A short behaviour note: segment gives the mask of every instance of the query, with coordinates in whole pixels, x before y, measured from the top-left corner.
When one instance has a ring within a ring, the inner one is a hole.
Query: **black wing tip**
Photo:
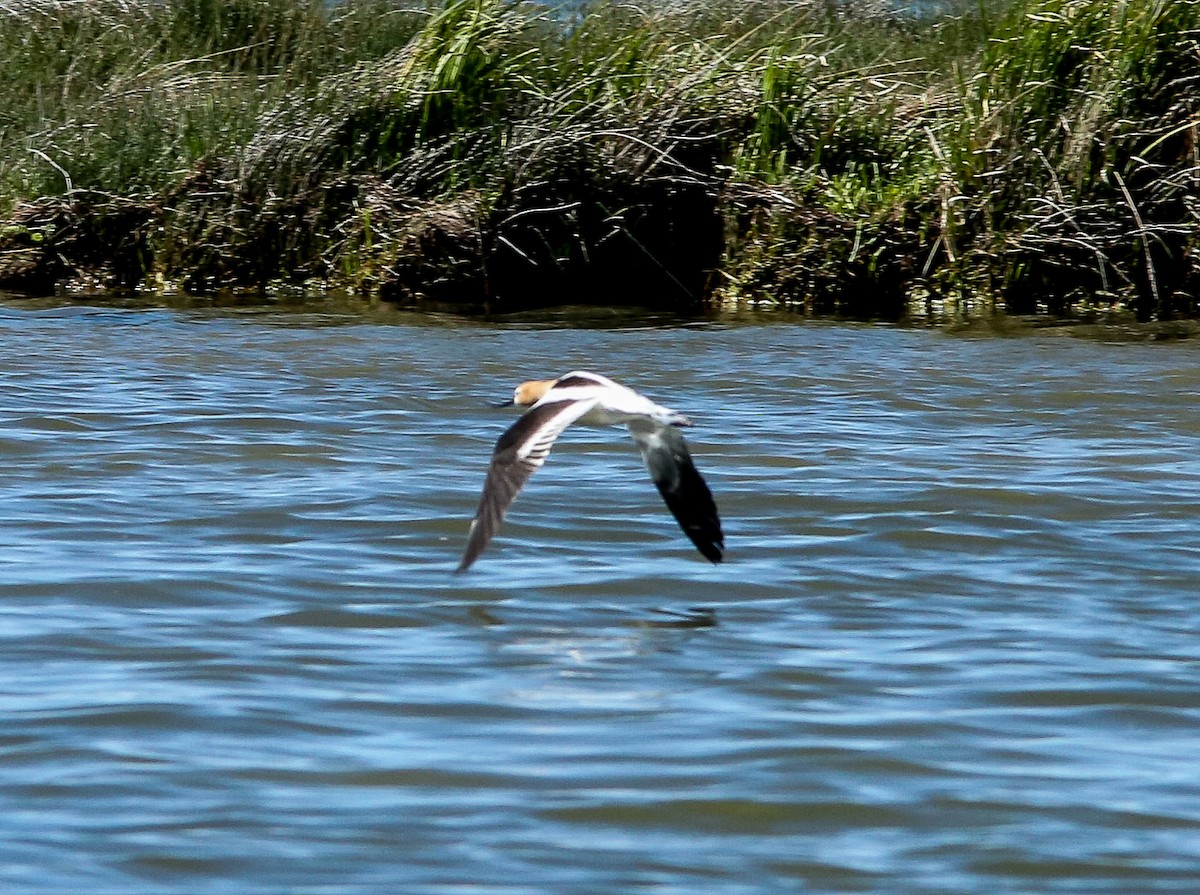
[[[708,486],[693,465],[689,464],[682,467],[682,479],[673,483],[655,482],[668,508],[689,540],[704,557],[714,564],[722,562],[725,548],[725,539],[716,505]]]
[[[453,572],[456,576],[467,571],[473,564],[478,557],[480,551],[472,551],[469,547]]]
[[[472,522],[468,533],[467,544],[459,564],[453,574],[458,575],[467,571],[485,551],[491,540],[491,534],[482,532],[479,523],[479,515]]]
[[[704,541],[692,539],[695,546],[702,555],[713,564],[719,564],[723,562],[724,558],[724,544],[723,539],[708,541]]]
[[[675,517],[684,533],[699,552],[712,563],[717,564],[723,561],[725,548],[724,537],[719,520],[715,514],[715,504],[712,516],[707,519],[702,518],[694,522],[690,521],[688,513],[690,508],[678,501],[673,494],[667,501],[668,507]]]

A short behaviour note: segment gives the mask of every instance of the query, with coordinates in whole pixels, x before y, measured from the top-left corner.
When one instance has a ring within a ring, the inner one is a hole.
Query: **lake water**
[[[542,316],[487,322],[332,304],[271,311],[89,307],[0,303],[0,888],[5,893],[271,893],[571,893],[1195,893],[1200,863],[1200,343],[1075,338],[1058,329],[1002,339],[984,332],[796,322],[782,317],[685,323],[667,318]],[[492,406],[519,381],[578,368],[598,369],[693,417],[691,450],[717,496],[727,532],[727,563],[705,563],[667,515],[623,431],[570,429],[517,503],[497,540],[467,575],[453,576],[493,442],[514,416]]]

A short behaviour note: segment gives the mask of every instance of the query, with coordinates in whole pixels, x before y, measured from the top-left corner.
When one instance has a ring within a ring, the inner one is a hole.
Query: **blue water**
[[[615,317],[579,329],[570,315],[483,322],[332,304],[296,309],[91,308],[49,304],[0,304],[0,889],[6,893],[845,893],[1193,893],[1200,874],[1200,412],[1200,344],[1075,337],[1066,329],[1001,339],[984,333],[729,318],[703,322]],[[729,561],[714,567],[697,555],[661,505],[628,438],[618,430],[570,430],[517,503],[495,543],[466,576],[453,576],[493,442],[513,416],[490,406],[519,381],[581,367],[600,370],[693,417],[689,444],[723,511]]]

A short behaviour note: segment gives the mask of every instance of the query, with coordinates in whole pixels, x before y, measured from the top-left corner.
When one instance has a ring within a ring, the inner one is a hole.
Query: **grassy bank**
[[[0,116],[0,288],[177,288],[202,292],[305,284],[349,288],[390,299],[517,307],[568,302],[689,306],[705,302],[772,301],[824,312],[896,316],[914,307],[955,304],[1020,311],[1124,307],[1145,318],[1196,315],[1200,290],[1197,126],[1200,98],[1200,1],[964,3],[931,22],[896,16],[884,2],[723,2],[597,6],[581,17],[533,5],[467,0],[436,6],[357,0],[331,5],[319,0],[45,0],[0,9],[0,56],[8,81]]]

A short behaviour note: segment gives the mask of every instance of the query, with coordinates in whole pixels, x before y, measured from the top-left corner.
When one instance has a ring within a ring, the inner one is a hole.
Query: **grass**
[[[887,3],[768,0],[595,5],[578,17],[542,5],[465,0],[436,5],[388,0],[93,0],[0,4],[0,53],[9,86],[0,101],[0,284],[42,291],[64,281],[123,289],[170,286],[201,292],[307,283],[347,287],[393,299],[522,306],[570,301],[694,305],[707,301],[773,301],[825,312],[897,316],[922,301],[1062,312],[1088,307],[1126,307],[1144,318],[1195,314],[1200,1],[958,0],[931,19],[897,15]]]
[[[1192,262],[1196,236],[1197,114],[1200,109],[1200,5],[1194,2],[1088,3],[1078,0],[1054,0],[1026,13],[1027,29],[1010,29],[988,48],[966,108],[975,127],[968,144],[973,151],[958,176],[982,201],[980,208],[1005,260],[1008,293],[1049,294],[1059,309],[1074,300],[1123,296],[1144,317],[1196,312],[1197,273]]]

